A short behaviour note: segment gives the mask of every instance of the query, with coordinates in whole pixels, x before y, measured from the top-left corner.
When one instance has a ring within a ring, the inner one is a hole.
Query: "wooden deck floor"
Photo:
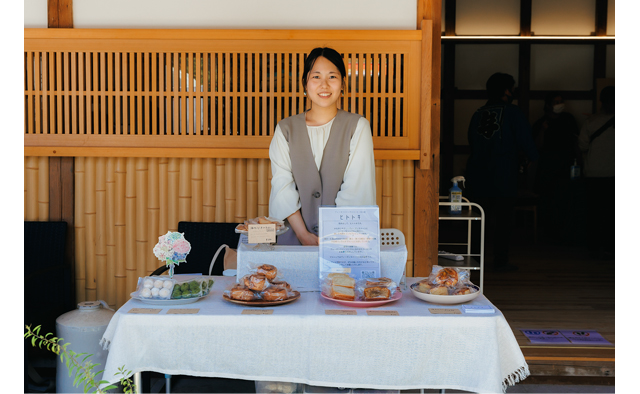
[[[532,240],[521,240],[516,235],[511,253],[511,261],[521,269],[511,273],[485,273],[485,296],[501,310],[511,327],[530,367],[531,379],[548,378],[569,381],[579,378],[612,384],[615,374],[615,264],[613,260],[608,261],[591,259],[583,247],[557,246],[542,243],[535,245]],[[596,330],[614,346],[584,346],[562,345],[550,346],[532,345],[519,328]]]

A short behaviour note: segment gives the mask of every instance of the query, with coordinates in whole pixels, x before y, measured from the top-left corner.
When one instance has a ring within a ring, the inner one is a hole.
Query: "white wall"
[[[417,9],[416,0],[79,0],[73,2],[74,28],[197,28],[282,29],[384,29],[411,30],[416,29]],[[24,27],[47,27],[47,0],[24,0],[25,13],[24,20]]]

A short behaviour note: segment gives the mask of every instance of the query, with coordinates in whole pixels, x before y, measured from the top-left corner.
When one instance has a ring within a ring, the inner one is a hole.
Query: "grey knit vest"
[[[323,156],[319,171],[316,165],[312,152],[305,119],[305,112],[279,121],[280,128],[289,145],[293,178],[300,196],[301,208],[301,214],[309,232],[318,234],[318,210],[321,205],[334,205],[337,194],[343,182],[343,178],[349,158],[350,145],[351,139],[354,134],[361,115],[351,113],[338,109],[338,112],[332,123],[329,137],[324,149]],[[278,244],[293,245],[300,244],[292,229],[286,233],[278,237]]]

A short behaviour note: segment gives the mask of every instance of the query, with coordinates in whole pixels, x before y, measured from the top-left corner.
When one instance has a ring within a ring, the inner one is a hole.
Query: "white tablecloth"
[[[237,277],[238,281],[245,275],[250,273],[251,268],[263,264],[270,264],[275,266],[286,281],[297,289],[306,290],[316,290],[320,289],[319,279],[318,246],[290,246],[274,245],[271,250],[240,243],[237,250]],[[400,246],[381,246],[380,256],[381,276],[390,278],[399,284],[403,275],[407,259],[407,250],[405,245]]]
[[[117,311],[106,330],[101,342],[110,349],[103,378],[111,383],[119,380],[118,368],[123,366],[132,372],[149,371],[168,374],[303,383],[316,386],[374,389],[395,389],[446,388],[486,393],[503,392],[505,388],[528,376],[528,366],[509,326],[500,311],[486,315],[448,315],[432,314],[428,309],[458,307],[430,304],[416,298],[408,289],[401,299],[381,307],[368,309],[350,308],[322,298],[318,292],[302,293],[299,299],[291,303],[274,307],[271,315],[242,315],[242,311],[249,308],[223,300],[222,292],[234,284],[233,277],[217,277],[212,292],[206,297],[192,304],[169,306],[150,305],[131,299]],[[198,314],[168,315],[167,311],[176,308],[199,308]],[[158,315],[128,313],[132,308],[163,308]],[[366,310],[394,310],[399,316],[369,316]],[[357,315],[326,315],[325,310],[356,309]],[[481,295],[471,304],[490,305],[485,296]],[[407,278],[409,284],[417,279]]]

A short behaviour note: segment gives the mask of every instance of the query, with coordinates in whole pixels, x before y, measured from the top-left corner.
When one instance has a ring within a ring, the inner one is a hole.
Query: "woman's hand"
[[[287,219],[298,239],[302,245],[310,245],[317,246],[319,243],[318,238],[315,234],[311,233],[307,230],[306,226],[299,210],[294,213],[290,215]]]

